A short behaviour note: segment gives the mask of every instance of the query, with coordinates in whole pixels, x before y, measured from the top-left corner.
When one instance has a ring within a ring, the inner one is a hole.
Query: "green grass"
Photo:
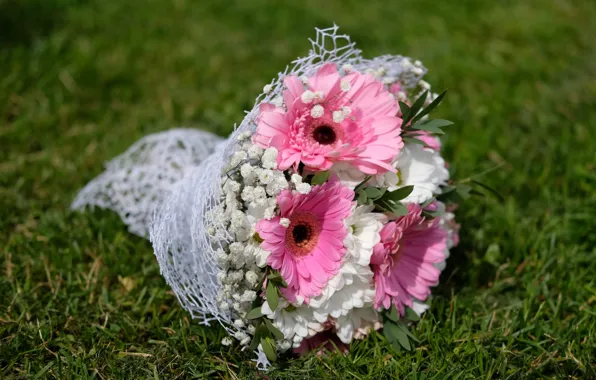
[[[281,361],[266,375],[271,378],[370,378],[445,379],[596,378],[596,22],[596,3],[588,0],[414,1],[305,1],[282,5],[272,1],[110,0],[0,0],[0,337],[0,378],[257,378],[266,376],[256,372],[250,355],[220,346],[222,328],[198,326],[180,306],[161,276],[149,243],[128,233],[115,214],[104,211],[72,213],[67,209],[77,190],[102,171],[102,163],[117,155],[143,135],[180,125],[208,129],[226,136],[266,83],[294,57],[305,54],[315,26],[340,25],[369,56],[385,53],[400,53],[424,60],[435,90],[450,89],[438,114],[456,122],[446,140],[444,152],[460,179],[502,164],[482,180],[505,196],[505,202],[490,199],[469,201],[456,214],[462,225],[462,243],[449,260],[431,309],[414,329],[421,342],[414,351],[391,355],[388,344],[377,336],[354,344],[350,354]]]

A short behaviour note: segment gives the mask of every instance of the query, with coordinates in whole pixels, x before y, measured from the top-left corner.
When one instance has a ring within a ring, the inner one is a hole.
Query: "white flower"
[[[240,319],[236,319],[233,323],[234,326],[240,329],[244,327],[245,326],[245,322],[244,321]]]
[[[303,194],[307,194],[309,193],[311,189],[311,185],[307,183],[301,183],[296,185],[296,189],[299,193]]]
[[[247,271],[245,275],[245,279],[249,286],[254,287],[257,283],[259,279],[259,276],[253,271]]]
[[[311,110],[311,116],[314,118],[319,118],[323,116],[324,114],[324,107],[318,104],[314,106],[313,106]]]
[[[277,167],[277,157],[278,153],[277,149],[273,147],[268,147],[265,151],[262,156],[261,161],[264,168],[269,169],[276,169]]]
[[[244,302],[251,302],[255,300],[257,296],[255,291],[251,290],[245,290],[243,294],[242,295],[241,300]]]
[[[380,242],[380,232],[387,220],[387,218],[383,213],[373,212],[375,206],[362,206],[354,207],[352,213],[345,222],[349,232],[344,242],[345,245],[348,249],[349,258],[359,265],[366,266],[370,265],[370,259],[372,255],[374,246]]]
[[[255,200],[264,199],[268,196],[266,196],[266,191],[263,187],[259,186],[258,186],[253,189],[253,197]]]
[[[264,268],[267,264],[267,259],[271,253],[270,252],[263,249],[259,246],[257,245],[255,248],[254,253],[256,264],[259,268]]]
[[[302,176],[296,173],[295,173],[291,175],[291,182],[295,184],[298,184],[302,183]]]
[[[399,174],[389,173],[394,175],[393,179],[385,175],[386,182],[384,185],[388,186],[388,190],[392,191],[398,188],[406,186],[413,185],[415,189],[401,202],[406,203],[412,202],[420,204],[430,199],[436,194],[440,192],[440,185],[445,184],[449,177],[448,171],[445,167],[445,162],[438,152],[432,149],[426,148],[418,144],[409,144],[404,147],[399,156],[395,165]]]
[[[247,337],[248,337],[247,334],[242,331],[237,331],[234,335],[234,336],[237,340],[241,341]]]
[[[333,115],[333,121],[336,123],[341,123],[344,119],[345,118],[344,114],[342,110],[335,110],[337,111],[333,111],[332,117]]]
[[[338,162],[333,165],[329,171],[331,174],[335,174],[343,185],[353,189],[366,178],[366,174],[362,172],[353,166],[345,162]]]
[[[315,97],[315,95],[312,91],[308,90],[307,90],[303,92],[301,96],[301,99],[304,104],[307,104],[312,103]]]
[[[421,88],[425,90],[429,90],[431,87],[431,85],[427,82],[423,80],[420,80],[419,83],[418,83]]]
[[[425,312],[429,307],[427,304],[414,298],[412,298],[413,303],[412,310],[419,316]]]
[[[412,70],[412,72],[413,74],[418,76],[423,74],[424,72],[422,68],[418,67],[414,67]]]
[[[260,159],[263,154],[264,150],[260,147],[256,145],[251,145],[248,150],[248,157],[252,159]]]
[[[243,177],[245,185],[249,185],[253,184],[257,177],[253,167],[248,163],[246,163],[241,166],[240,171],[242,177]]]
[[[230,253],[233,255],[241,255],[244,249],[244,245],[238,242],[234,242],[229,245],[229,247]]]
[[[268,84],[263,87],[263,91],[266,95],[267,94],[272,91],[272,86],[269,84]]]
[[[279,224],[283,226],[285,228],[289,227],[290,224],[290,220],[287,218],[280,218],[280,220]]]
[[[350,64],[345,64],[342,66],[342,70],[343,69],[345,73],[349,73],[353,70],[353,66]]]
[[[230,346],[233,342],[231,338],[229,337],[225,337],[221,340],[221,344],[224,346]]]
[[[338,318],[335,323],[336,327],[336,334],[344,344],[349,344],[353,338],[361,338],[369,333],[371,329],[375,328],[379,324],[379,319],[378,315],[372,307],[368,307],[366,308],[360,308],[354,309],[346,315]]]
[[[306,305],[288,308],[289,304],[288,301],[282,298],[279,302],[278,308],[274,311],[272,311],[266,300],[261,308],[261,312],[268,318],[272,320],[273,325],[279,329],[284,334],[284,338],[294,342],[294,346],[298,345],[305,338],[310,337],[323,330],[322,324],[316,322],[313,317],[312,309]]]
[[[262,184],[266,185],[272,182],[274,178],[273,176],[273,172],[272,171],[268,169],[264,169],[259,172],[259,180]]]
[[[321,295],[311,298],[308,306],[313,309],[313,315],[318,322],[324,323],[329,317],[337,318],[347,315],[351,309],[357,308],[370,307],[374,301],[375,295],[375,291],[373,285],[373,273],[369,266],[362,266],[354,263],[347,259],[342,263],[339,273],[330,279],[328,283],[323,289]]]
[[[346,92],[350,90],[351,89],[351,85],[349,81],[345,79],[342,79],[340,82],[340,87],[342,91]]]
[[[235,167],[237,166],[243,161],[247,158],[247,153],[244,151],[238,151],[234,153],[233,154],[230,160],[230,166]]]

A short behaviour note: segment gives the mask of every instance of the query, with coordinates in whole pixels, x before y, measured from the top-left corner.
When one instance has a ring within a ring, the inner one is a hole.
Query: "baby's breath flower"
[[[251,159],[260,159],[263,154],[263,152],[264,150],[260,147],[256,145],[251,145],[248,150],[248,157]]]
[[[314,118],[319,118],[323,116],[324,114],[324,107],[318,104],[314,106],[313,107],[311,110],[311,116]]]
[[[281,218],[279,224],[286,228],[289,227],[290,223],[290,220],[287,218]]]
[[[221,344],[224,346],[229,346],[233,343],[232,339],[228,337],[224,337],[221,341]]]
[[[296,189],[299,193],[303,194],[307,194],[310,192],[311,188],[311,186],[307,183],[301,183],[296,185]]]
[[[244,151],[238,151],[234,153],[233,152],[230,162],[230,166],[235,167],[239,165],[242,161],[246,160],[247,156],[247,153]]]
[[[268,84],[263,87],[263,91],[266,95],[267,94],[272,91],[272,86],[269,84]]]
[[[259,277],[253,270],[246,272],[245,277],[246,281],[250,286],[254,286],[257,284]]]
[[[336,123],[341,123],[344,119],[345,118],[344,113],[340,110],[335,110],[337,111],[333,111],[333,121]]]

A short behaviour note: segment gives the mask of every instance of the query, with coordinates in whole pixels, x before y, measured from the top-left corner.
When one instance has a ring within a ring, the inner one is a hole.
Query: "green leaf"
[[[397,216],[402,216],[407,215],[407,209],[404,205],[399,202],[396,202],[391,200],[383,199],[384,198],[377,200],[375,204],[379,206],[383,211],[387,211],[391,212]]]
[[[277,354],[275,346],[273,342],[270,338],[262,338],[260,342],[264,352],[268,360],[273,361],[271,362],[276,361],[277,357]]]
[[[402,135],[402,140],[406,143],[410,143],[422,145],[426,147],[429,147],[429,145],[423,141],[413,137],[403,136]]]
[[[405,186],[390,192],[385,193],[385,194],[384,198],[389,199],[394,201],[398,201],[403,199],[410,195],[414,188],[413,184],[408,186]]]
[[[424,91],[416,100],[410,108],[410,111],[407,117],[403,118],[403,123],[401,124],[407,126],[409,122],[414,119],[416,115],[423,106],[426,100],[428,93],[428,91]]]
[[[367,204],[368,198],[365,191],[360,191],[362,192],[359,192],[358,198],[357,200],[359,205],[363,205]]]
[[[416,321],[420,320],[420,317],[410,308],[406,308],[405,317],[406,320],[412,321]]]
[[[318,172],[312,177],[311,182],[312,185],[319,185],[324,183],[328,180],[329,176],[329,172],[327,171],[321,171],[319,172]]]
[[[380,189],[373,187],[369,187],[364,190],[364,193],[365,191],[367,197],[374,200],[379,198],[384,194]]]
[[[409,117],[410,112],[410,108],[406,103],[399,101],[399,105],[402,115],[402,119],[404,120]]]
[[[389,319],[397,323],[399,320],[399,315],[395,306],[392,306],[390,310],[385,313],[385,316]]]
[[[445,90],[440,94],[425,108],[412,119],[412,123],[415,123],[423,117],[428,114],[436,108],[440,103],[446,94],[447,90]]]
[[[274,271],[274,272],[270,274],[267,276],[268,280],[273,282],[275,285],[283,287],[287,287],[287,284],[278,271]]]
[[[284,338],[284,336],[282,332],[276,327],[273,325],[269,319],[265,318],[264,321],[267,328],[271,333],[274,337],[275,339],[280,340]]]
[[[479,186],[488,191],[492,194],[498,199],[502,202],[504,202],[504,197],[494,189],[487,185],[478,181],[474,180],[471,181],[476,185]]]
[[[471,186],[464,184],[458,184],[456,187],[456,193],[464,200],[469,199],[470,197],[470,191],[472,190]]]
[[[436,200],[435,199],[434,197],[431,198],[421,204],[420,207],[422,209],[424,209]]]
[[[383,326],[384,333],[390,344],[395,348],[396,346],[405,348],[407,350],[411,350],[410,342],[407,335],[395,322],[387,321]]]
[[[397,324],[398,326],[409,338],[418,343],[420,342],[412,333],[406,324],[402,321],[399,321],[401,322]]]
[[[422,130],[433,133],[438,134],[442,134],[446,133],[440,128],[454,124],[450,121],[441,119],[433,119],[427,121],[414,124],[409,128],[416,130]]]
[[[251,351],[256,349],[260,341],[263,337],[267,336],[269,332],[268,331],[266,327],[261,323],[256,327],[254,336],[250,346]]]
[[[276,310],[279,303],[279,296],[277,287],[274,285],[272,281],[268,281],[266,291],[266,299],[269,306],[272,311]]]
[[[261,308],[261,306],[258,307],[253,309],[248,312],[246,316],[246,319],[255,319],[259,318],[263,316]]]

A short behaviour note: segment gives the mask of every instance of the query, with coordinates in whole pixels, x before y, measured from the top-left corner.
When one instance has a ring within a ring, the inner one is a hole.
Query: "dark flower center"
[[[336,134],[334,130],[331,126],[327,125],[319,125],[313,132],[313,136],[314,140],[323,145],[328,145],[334,143],[336,140]]]
[[[295,226],[292,230],[292,234],[294,241],[297,246],[302,246],[306,244],[311,237],[312,233],[310,226],[304,224],[300,224]]]

